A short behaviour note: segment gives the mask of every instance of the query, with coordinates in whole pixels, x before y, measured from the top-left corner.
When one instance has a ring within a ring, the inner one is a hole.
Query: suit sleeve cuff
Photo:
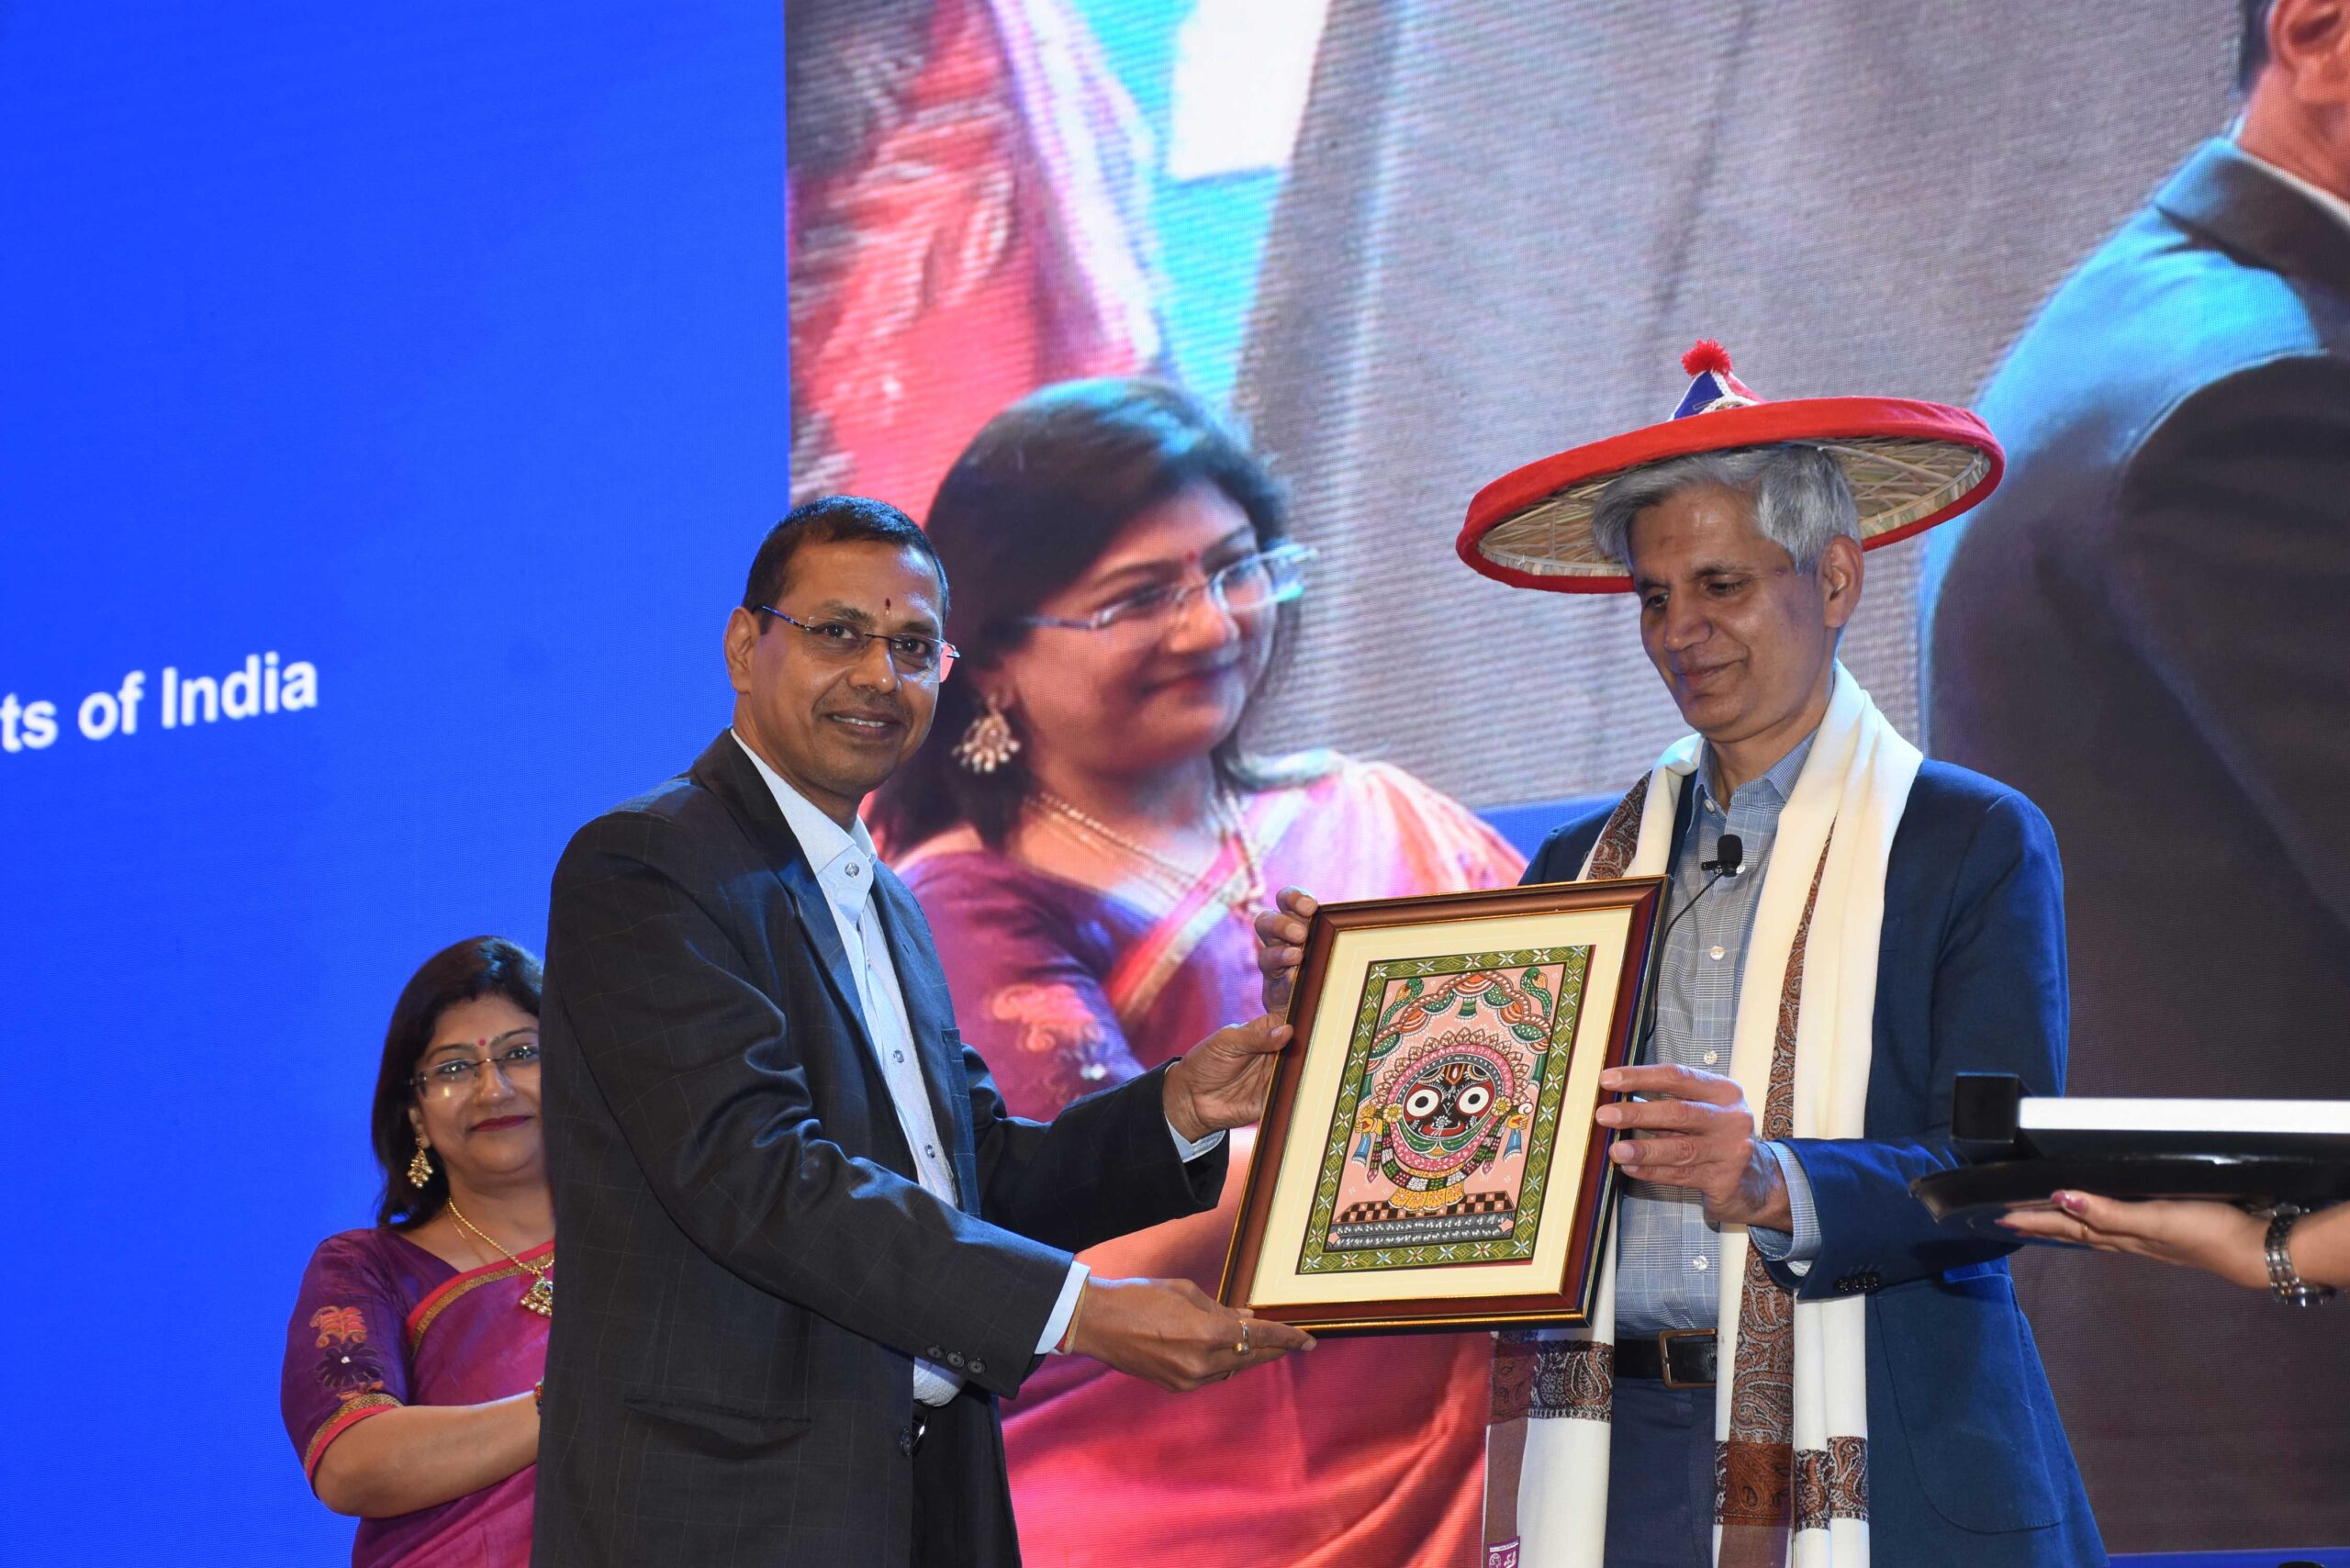
[[[1084,1284],[1090,1274],[1089,1265],[1074,1260],[1046,1325],[1036,1350],[1038,1355],[1056,1352],[1074,1314]]]
[[[1225,1139],[1225,1134],[1222,1129],[1212,1131],[1203,1138],[1197,1140],[1187,1139],[1173,1126],[1170,1119],[1167,1124],[1169,1134],[1176,1148],[1181,1161],[1187,1164],[1215,1148]]]
[[[1791,1217],[1791,1230],[1784,1231],[1750,1226],[1749,1238],[1767,1260],[1785,1264],[1795,1275],[1805,1275],[1818,1254],[1820,1244],[1814,1201],[1808,1178],[1801,1163],[1785,1143],[1774,1140],[1764,1145],[1778,1164],[1787,1193]]]

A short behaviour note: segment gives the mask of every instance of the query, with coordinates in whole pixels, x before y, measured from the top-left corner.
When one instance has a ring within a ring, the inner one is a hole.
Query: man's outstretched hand
[[[1303,1330],[1269,1319],[1256,1317],[1219,1305],[1189,1280],[1137,1279],[1106,1281],[1096,1277],[1086,1281],[1070,1350],[1172,1392],[1190,1392],[1296,1350],[1311,1350],[1315,1341]]]
[[[1312,916],[1318,908],[1318,901],[1302,890],[1287,886],[1277,894],[1276,908],[1259,913],[1253,923],[1259,945],[1257,956],[1262,980],[1262,1001],[1269,1013],[1285,1015],[1290,1003]]]
[[[1170,1067],[1164,1081],[1163,1108],[1169,1124],[1187,1140],[1197,1141],[1214,1132],[1254,1124],[1260,1114],[1277,1055],[1292,1035],[1288,1025],[1270,1013],[1248,1023],[1219,1029]]]

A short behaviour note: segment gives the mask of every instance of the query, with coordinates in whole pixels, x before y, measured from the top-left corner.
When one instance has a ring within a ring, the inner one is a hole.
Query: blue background
[[[0,1563],[323,1563],[346,1560],[351,1527],[310,1498],[275,1408],[286,1313],[310,1248],[373,1212],[364,1114],[391,1000],[423,956],[476,931],[542,941],[547,874],[573,826],[687,763],[727,713],[717,637],[759,536],[788,506],[781,14],[776,4],[108,5],[0,4],[0,692],[59,704],[58,741],[0,756],[0,1137],[7,1280],[0,1317]],[[155,717],[161,667],[218,676],[267,650],[319,667],[318,708],[164,732]],[[147,672],[139,733],[91,742],[73,727],[83,695]]]

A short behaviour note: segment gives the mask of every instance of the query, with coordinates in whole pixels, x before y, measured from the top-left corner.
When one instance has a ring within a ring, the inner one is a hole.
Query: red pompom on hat
[[[1482,488],[1471,503],[1456,550],[1472,569],[1515,586],[1569,592],[1627,592],[1632,587],[1621,563],[1599,554],[1589,532],[1592,506],[1609,482],[1636,468],[1695,454],[1795,442],[1818,445],[1838,459],[1854,497],[1863,547],[1869,550],[1912,535],[1970,509],[1992,492],[2004,471],[2004,452],[1983,422],[1965,409],[1901,398],[1847,398],[1767,401],[1732,375],[1730,355],[1719,342],[1704,338],[1681,359],[1693,383],[1667,421],[1578,447],[1515,470]]]
[[[1701,339],[1681,357],[1684,373],[1694,377],[1708,371],[1719,372],[1726,375],[1732,368],[1730,358],[1722,344],[1713,339]]]

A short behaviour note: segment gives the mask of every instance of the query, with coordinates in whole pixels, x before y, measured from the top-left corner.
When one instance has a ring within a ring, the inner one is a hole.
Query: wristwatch
[[[2272,1211],[2264,1243],[2264,1254],[2271,1290],[2281,1302],[2297,1306],[2311,1306],[2332,1299],[2337,1293],[2333,1287],[2308,1282],[2300,1278],[2290,1259],[2288,1248],[2288,1235],[2295,1222],[2308,1211],[2288,1203],[2277,1205]]]

